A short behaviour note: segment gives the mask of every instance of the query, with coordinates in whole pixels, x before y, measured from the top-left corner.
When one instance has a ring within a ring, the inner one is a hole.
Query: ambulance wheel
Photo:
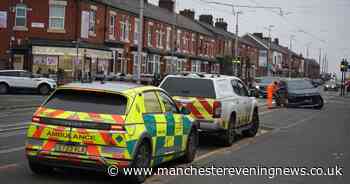
[[[182,161],[185,163],[190,163],[195,159],[196,151],[197,153],[198,137],[198,132],[194,129],[192,129],[190,133],[188,138],[187,143],[185,154],[182,158]]]
[[[31,171],[35,174],[39,175],[48,174],[52,173],[54,169],[52,167],[43,165],[41,164],[35,163],[31,161],[29,161],[29,167]]]
[[[150,168],[151,164],[151,146],[149,142],[145,141],[143,141],[139,146],[137,149],[135,156],[135,157],[131,166],[131,168],[142,168],[146,169]],[[134,175],[130,177],[131,182],[137,184],[142,183],[146,180],[147,176],[147,173],[143,173],[140,175]]]
[[[235,127],[236,117],[233,113],[233,116],[232,114],[228,125],[228,129],[224,132],[223,137],[223,145],[229,147],[230,145],[231,147],[233,143],[236,139],[236,134]]]

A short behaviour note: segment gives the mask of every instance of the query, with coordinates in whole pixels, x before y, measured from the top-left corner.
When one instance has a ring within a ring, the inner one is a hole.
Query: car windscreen
[[[261,78],[259,83],[264,84],[268,84],[272,83],[275,79],[271,78]]]
[[[123,115],[126,113],[127,103],[127,97],[117,94],[108,93],[102,92],[98,92],[78,90],[66,89],[62,89],[56,91],[50,98],[44,106],[45,108],[56,109],[60,109],[65,111],[82,112],[102,114],[108,114]]]
[[[162,83],[160,87],[165,90],[172,96],[194,97],[212,98],[216,97],[214,85],[212,80],[206,79],[187,78],[183,78],[169,77]]]
[[[293,90],[298,90],[311,89],[315,87],[311,84],[311,82],[310,81],[302,80],[295,80],[293,81],[289,81],[287,82],[288,88],[288,89]]]

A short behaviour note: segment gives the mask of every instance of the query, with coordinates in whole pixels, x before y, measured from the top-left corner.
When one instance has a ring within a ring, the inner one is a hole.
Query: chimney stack
[[[202,22],[212,25],[214,24],[213,20],[213,16],[211,15],[200,15],[199,17],[199,21]]]
[[[180,14],[193,20],[195,19],[195,14],[194,10],[186,9],[185,9],[181,11],[180,10]]]
[[[279,45],[279,40],[280,39],[276,38],[275,37],[274,42],[276,45]]]
[[[227,31],[228,27],[228,23],[223,20],[225,19],[222,18],[220,18],[216,20],[215,27],[221,29],[222,29],[226,31]]]
[[[166,9],[172,12],[175,12],[175,2],[172,0],[159,0],[159,7],[162,8]]]

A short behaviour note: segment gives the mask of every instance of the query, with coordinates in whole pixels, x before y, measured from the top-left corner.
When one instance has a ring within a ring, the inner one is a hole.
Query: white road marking
[[[0,154],[6,154],[14,152],[23,151],[25,148],[25,146],[20,147],[12,148],[4,150],[0,150]]]

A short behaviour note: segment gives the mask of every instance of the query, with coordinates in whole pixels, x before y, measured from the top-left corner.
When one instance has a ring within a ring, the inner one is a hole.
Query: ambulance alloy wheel
[[[233,116],[232,114],[228,125],[228,129],[224,132],[223,139],[223,145],[229,147],[230,145],[231,147],[233,143],[236,139],[236,134],[235,127],[236,117],[233,113]]]
[[[185,154],[182,159],[184,163],[190,163],[195,159],[196,151],[197,153],[198,137],[198,132],[194,129],[192,129],[189,135],[186,148]]]
[[[151,148],[150,143],[146,142],[148,141],[143,141],[139,146],[137,149],[135,156],[135,157],[131,166],[131,168],[143,168],[145,169],[150,168],[151,160]],[[134,183],[142,183],[146,180],[147,176],[146,173],[141,174],[143,175],[134,175],[130,177],[131,182]]]
[[[48,174],[52,173],[54,169],[52,167],[46,166],[30,161],[29,162],[29,167],[32,172],[39,175]]]
[[[253,118],[251,128],[245,131],[243,131],[243,135],[247,137],[253,137],[258,133],[259,127],[259,116],[258,111],[259,110],[255,109],[253,114]]]

